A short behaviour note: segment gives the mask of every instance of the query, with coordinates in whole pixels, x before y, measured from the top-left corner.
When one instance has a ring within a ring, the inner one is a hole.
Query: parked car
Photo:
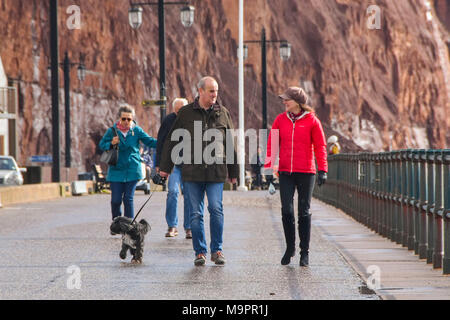
[[[15,185],[22,185],[24,180],[21,172],[25,172],[28,170],[25,168],[19,168],[14,158],[10,156],[0,156],[0,186]]]

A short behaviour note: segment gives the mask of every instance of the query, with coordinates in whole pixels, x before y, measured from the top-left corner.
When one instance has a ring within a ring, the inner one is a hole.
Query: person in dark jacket
[[[156,147],[156,140],[148,135],[143,129],[136,125],[134,120],[135,112],[131,106],[126,105],[119,108],[118,114],[119,120],[114,124],[113,128],[108,129],[99,144],[100,149],[105,150],[109,150],[112,145],[119,145],[119,153],[117,165],[109,166],[106,180],[110,182],[112,219],[122,215],[121,208],[122,201],[124,205],[124,215],[132,219],[134,216],[134,193],[136,188],[137,182],[143,178],[142,174],[141,159],[139,151],[141,142],[149,147]]]
[[[190,219],[188,201],[181,175],[181,165],[176,165],[173,170],[173,171],[168,180],[168,192],[166,202],[166,211],[165,215],[168,226],[168,230],[165,236],[168,237],[174,237],[178,235],[177,225],[178,227],[178,196],[181,188],[184,198],[184,229],[186,233],[186,238],[191,240],[192,234],[190,224]],[[157,172],[159,172],[159,166],[163,145],[166,138],[175,121],[179,110],[184,106],[188,104],[187,100],[183,98],[177,98],[172,102],[173,112],[165,117],[158,132],[157,139],[158,141],[157,145],[155,167]]]
[[[315,115],[311,107],[307,105],[307,95],[303,89],[296,87],[290,87],[280,96],[287,111],[277,116],[272,126],[267,145],[267,157],[265,163],[265,168],[275,168],[276,157],[279,152],[279,162],[278,166],[280,189],[280,194],[282,206],[282,220],[287,249],[281,261],[281,265],[288,265],[295,252],[295,221],[293,200],[296,187],[298,194],[298,223],[300,242],[300,266],[309,266],[309,247],[311,227],[311,216],[309,209],[315,182],[316,169],[313,152],[317,161],[319,173],[318,178],[318,186],[322,185],[326,180],[326,173],[328,169],[325,136],[320,121]]]
[[[262,180],[261,169],[263,166],[263,160],[260,147],[258,147],[256,153],[253,157],[251,163],[252,172],[255,174],[255,185],[254,183],[255,188],[261,190],[262,184]]]
[[[207,246],[205,236],[203,217],[204,200],[205,192],[208,199],[208,210],[210,214],[211,254],[211,260],[217,264],[225,264],[226,261],[222,251],[223,241],[223,229],[224,219],[222,201],[224,183],[228,176],[230,183],[236,183],[239,170],[235,148],[233,140],[228,137],[232,134],[229,129],[233,129],[231,117],[228,110],[217,102],[218,88],[217,81],[211,77],[203,77],[198,84],[198,96],[193,103],[183,107],[179,112],[169,135],[164,144],[160,165],[160,174],[164,177],[170,173],[177,159],[172,159],[172,150],[181,144],[177,141],[171,141],[180,134],[184,135],[181,146],[183,151],[182,162],[182,177],[189,195],[193,246],[195,253],[194,265],[199,266],[206,264]],[[211,143],[208,135],[213,135],[215,139]],[[207,151],[211,151],[210,157]],[[211,150],[211,145],[215,147]]]

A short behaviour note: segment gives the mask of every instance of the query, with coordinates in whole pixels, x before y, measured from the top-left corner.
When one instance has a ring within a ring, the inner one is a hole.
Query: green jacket
[[[156,147],[156,142],[157,140],[151,137],[141,128],[133,123],[125,138],[123,135],[117,128],[115,123],[113,127],[115,128],[120,140],[118,162],[115,166],[108,166],[107,181],[114,182],[128,182],[142,179],[141,157],[139,151],[140,142],[141,142],[149,147]],[[109,128],[99,143],[99,147],[103,150],[109,150],[111,146],[111,141],[114,136],[113,129]]]
[[[182,177],[183,181],[197,182],[225,182],[227,178],[237,178],[239,173],[239,166],[237,162],[236,150],[231,133],[226,129],[233,129],[232,121],[228,110],[224,107],[218,104],[213,105],[208,111],[203,109],[199,104],[197,98],[194,102],[183,107],[179,111],[176,119],[165,141],[161,155],[160,170],[164,172],[170,173],[173,168],[174,164],[182,164]],[[208,132],[213,134],[214,138],[209,139],[204,135],[207,129],[217,129]],[[183,131],[176,129],[184,129],[185,137],[184,135],[181,142],[179,142],[179,138]],[[182,148],[182,159],[179,155]],[[212,157],[204,157],[205,154]],[[172,160],[172,149],[174,156]],[[172,141],[172,136],[175,141]],[[221,138],[216,140],[216,137]]]

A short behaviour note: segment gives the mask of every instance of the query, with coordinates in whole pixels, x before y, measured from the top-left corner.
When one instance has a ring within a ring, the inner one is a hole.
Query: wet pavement
[[[432,265],[426,263],[426,259],[419,259],[413,250],[409,250],[405,247],[379,235],[340,210],[321,202],[317,201],[313,222],[316,228],[327,240],[333,243],[346,260],[362,277],[368,283],[372,284],[376,293],[384,299],[407,300],[450,300],[450,276],[442,274],[442,268],[433,269]]]
[[[195,267],[191,240],[185,239],[183,230],[174,238],[165,238],[166,226],[164,214],[166,192],[156,192],[141,214],[150,224],[152,229],[146,237],[143,264],[135,266],[129,263],[130,258],[124,261],[119,258],[121,242],[120,236],[109,235],[110,213],[110,195],[106,194],[67,198],[51,201],[23,204],[1,209],[0,248],[0,299],[156,299],[179,300],[183,299],[238,300],[244,299],[255,300],[285,299],[289,300],[318,299],[365,300],[376,300],[380,297],[365,288],[365,283],[338,249],[333,240],[322,228],[319,223],[334,223],[315,216],[321,205],[317,200],[313,200],[312,208],[313,216],[310,262],[309,268],[300,267],[298,251],[289,266],[281,266],[280,261],[285,247],[281,221],[279,195],[269,196],[267,191],[238,192],[226,191],[224,197],[225,228],[224,235],[224,251],[227,261],[226,266],[217,266],[208,259],[206,266]],[[148,197],[137,191],[135,199],[136,212]],[[209,213],[205,214],[205,228],[209,240]],[[180,210],[178,225],[182,226],[182,215]],[[182,200],[178,207],[182,211]]]

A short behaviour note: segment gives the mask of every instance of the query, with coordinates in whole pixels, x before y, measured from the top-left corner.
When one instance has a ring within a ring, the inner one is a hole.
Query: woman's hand
[[[318,174],[318,186],[319,186],[323,185],[326,182],[327,178],[327,173],[324,171],[319,171]]]
[[[120,141],[118,136],[114,136],[111,142],[112,145],[115,145],[119,143]]]
[[[279,177],[278,166],[279,165],[274,165],[273,168],[273,175]]]

